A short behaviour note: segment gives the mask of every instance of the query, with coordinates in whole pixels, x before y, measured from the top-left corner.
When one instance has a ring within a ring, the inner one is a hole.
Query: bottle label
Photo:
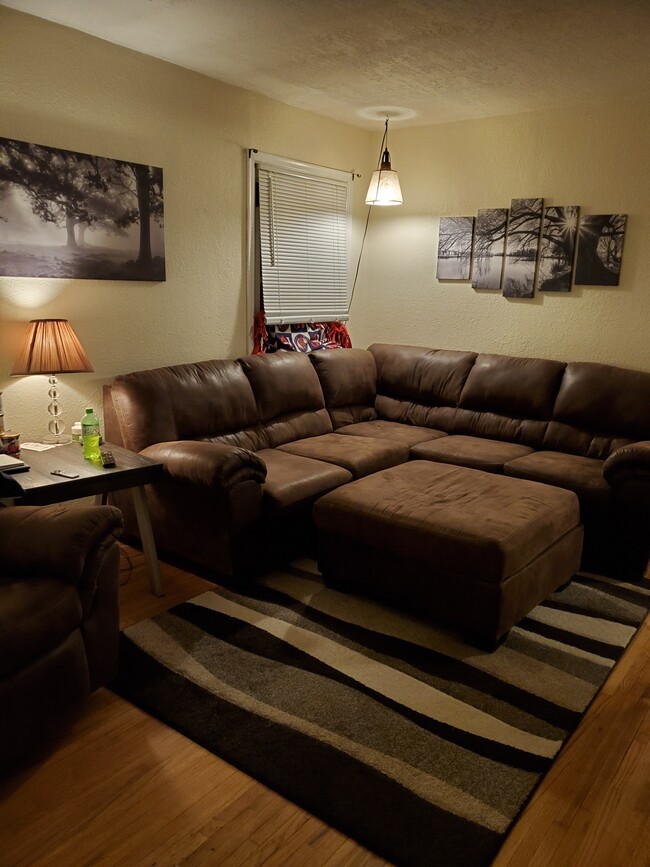
[[[100,435],[100,431],[99,424],[94,424],[90,425],[84,424],[82,426],[82,437],[97,437]]]

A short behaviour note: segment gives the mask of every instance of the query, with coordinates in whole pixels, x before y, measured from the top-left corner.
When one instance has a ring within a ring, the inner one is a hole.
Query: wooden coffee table
[[[149,573],[152,593],[158,596],[164,595],[158,560],[144,485],[157,481],[163,476],[163,465],[118,446],[106,443],[101,447],[112,451],[116,463],[116,467],[106,468],[84,459],[81,446],[75,442],[39,452],[23,449],[21,459],[30,466],[29,471],[16,473],[12,476],[23,488],[24,496],[15,501],[21,505],[46,505],[91,496],[95,496],[97,502],[105,503],[110,492],[127,489],[131,490],[144,554]],[[71,478],[53,474],[56,469],[75,477]]]

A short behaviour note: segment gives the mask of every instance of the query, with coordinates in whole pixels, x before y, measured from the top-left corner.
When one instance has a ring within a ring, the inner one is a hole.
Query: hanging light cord
[[[365,243],[372,207],[372,205],[369,205],[359,254],[348,308],[348,316],[349,316],[359,273],[361,260]],[[378,170],[380,170],[382,157],[385,145],[387,145],[387,138],[389,118],[387,116],[385,123],[385,128],[379,151],[379,156],[377,164]]]

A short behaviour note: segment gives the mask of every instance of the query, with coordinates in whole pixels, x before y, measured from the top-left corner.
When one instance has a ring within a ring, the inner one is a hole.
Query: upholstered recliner
[[[122,515],[116,507],[75,507],[61,505],[38,507],[18,506],[0,509],[0,712],[1,718],[0,771],[30,754],[38,744],[60,724],[71,708],[112,677],[116,668],[119,630],[118,588],[119,584],[119,551],[117,540],[122,528]]]

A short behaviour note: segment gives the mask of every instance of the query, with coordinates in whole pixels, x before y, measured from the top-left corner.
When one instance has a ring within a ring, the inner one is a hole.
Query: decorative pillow
[[[274,351],[281,349],[290,351],[309,352],[324,349],[338,348],[337,344],[326,339],[323,328],[311,323],[304,324],[278,325],[267,325],[267,351]]]

